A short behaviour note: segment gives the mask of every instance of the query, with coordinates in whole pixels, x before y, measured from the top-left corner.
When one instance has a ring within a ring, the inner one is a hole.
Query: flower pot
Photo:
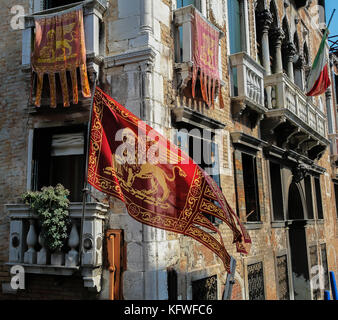
[[[59,251],[52,253],[51,256],[51,265],[60,266],[64,265],[65,261],[65,257],[63,252]]]

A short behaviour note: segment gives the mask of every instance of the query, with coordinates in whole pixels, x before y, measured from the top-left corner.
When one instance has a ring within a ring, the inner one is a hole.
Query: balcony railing
[[[294,116],[297,121],[297,125],[302,124],[304,128],[315,133],[326,140],[326,131],[325,124],[326,118],[323,112],[316,106],[312,102],[311,98],[307,97],[302,90],[293,83],[290,80],[285,74],[281,73],[267,76],[264,79],[264,83],[265,87],[272,87],[272,110],[267,111],[267,115],[274,114],[277,110],[282,111],[289,111]]]
[[[100,56],[100,21],[102,21],[102,16],[106,9],[106,1],[94,0],[90,0],[88,1],[83,1],[84,11],[84,18],[85,40],[87,56],[88,61],[96,63],[95,62]],[[32,15],[25,16],[25,28],[22,35],[22,69],[29,69],[31,65],[31,56],[33,48],[35,29],[34,16],[57,13],[73,6],[73,4],[46,10],[38,12]],[[76,4],[82,3],[80,2]]]
[[[258,113],[262,113],[266,111],[264,104],[264,68],[252,59],[249,55],[244,52],[234,54],[230,55],[230,61],[232,73],[232,79],[231,98],[233,102],[237,102],[248,106],[252,109],[256,110]]]
[[[27,205],[19,204],[7,204],[6,208],[10,221],[9,252],[9,265],[20,265],[24,267],[26,273],[48,274],[59,275],[71,275],[80,269],[85,281],[85,286],[93,288],[99,286],[99,274],[97,270],[102,264],[103,225],[107,210],[107,206],[99,203],[87,203],[84,218],[83,226],[82,249],[81,260],[80,257],[80,241],[82,209],[82,203],[71,203],[69,210],[72,225],[69,237],[66,242],[63,251],[56,254],[51,253],[45,248],[43,238],[40,237],[41,227],[38,219]]]

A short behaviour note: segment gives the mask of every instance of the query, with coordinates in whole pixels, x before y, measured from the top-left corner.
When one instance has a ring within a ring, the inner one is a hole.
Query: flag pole
[[[94,97],[96,89],[97,81],[97,73],[95,70],[93,73],[94,78],[94,82],[91,99],[90,111],[88,124],[87,131],[86,150],[85,159],[84,185],[84,187],[82,191],[83,195],[82,200],[82,208],[81,225],[80,238],[79,259],[79,263],[80,267],[82,265],[83,239],[83,230],[84,224],[87,195],[89,190],[88,187],[88,170],[89,156],[90,134],[92,122],[93,107],[94,101]]]
[[[327,26],[327,30],[328,29],[330,25],[336,10],[337,9],[334,9],[329,20],[329,22]]]

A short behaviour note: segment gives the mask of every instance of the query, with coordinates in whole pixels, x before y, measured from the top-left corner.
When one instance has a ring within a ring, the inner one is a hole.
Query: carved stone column
[[[293,82],[294,80],[294,76],[293,63],[295,56],[297,52],[295,45],[291,42],[287,43],[286,43],[284,48],[286,53],[287,63],[287,69],[288,75],[291,81]]]
[[[335,132],[336,132],[336,118],[334,113],[332,114],[333,109],[332,106],[332,91],[330,87],[326,90],[325,94],[326,100],[326,104],[328,119],[328,133],[331,134]]]
[[[262,40],[261,44],[262,48],[262,54],[263,66],[266,72],[266,75],[271,75],[270,55],[269,42],[269,30],[271,25],[273,21],[273,19],[272,15],[269,10],[265,10],[260,12],[257,14],[257,22],[261,29],[256,31],[257,32],[262,32]],[[267,101],[267,108],[270,109],[272,108],[271,96],[272,88],[268,87],[265,89]]]
[[[295,74],[295,83],[299,85],[299,86],[302,90],[306,90],[306,88],[304,88],[304,83],[306,78],[305,71],[305,59],[303,55],[300,55],[296,63],[295,64],[298,74],[299,72],[298,80]]]
[[[152,0],[141,0],[141,24],[140,29],[142,33],[151,33],[153,32],[152,21]]]
[[[261,29],[256,31],[258,32],[262,32],[262,49],[263,67],[265,68],[267,75],[271,74],[270,58],[269,41],[269,30],[273,20],[272,16],[269,10],[265,10],[260,12],[257,15],[257,21],[260,28]]]
[[[275,47],[276,66],[275,73],[279,73],[283,72],[282,56],[282,52],[281,48],[282,46],[282,42],[285,37],[285,35],[284,31],[280,28],[274,28],[276,29],[272,30],[272,35]]]

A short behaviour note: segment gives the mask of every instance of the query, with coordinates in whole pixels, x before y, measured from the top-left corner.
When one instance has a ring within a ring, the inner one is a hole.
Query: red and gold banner
[[[32,54],[32,68],[37,76],[36,95],[35,104],[38,108],[41,104],[41,99],[44,75],[48,75],[50,94],[50,105],[55,108],[57,104],[56,91],[57,88],[55,75],[59,74],[63,99],[63,103],[65,107],[70,105],[70,99],[68,91],[67,76],[66,72],[69,71],[72,85],[72,100],[73,104],[78,104],[77,68],[79,68],[83,95],[86,99],[91,96],[86,67],[86,54],[82,7],[76,7],[65,11],[42,16],[35,16],[35,41],[34,50]]]
[[[195,91],[196,81],[199,75],[199,77],[201,87],[202,97],[209,107],[214,105],[216,84],[220,85],[219,66],[219,31],[212,26],[205,20],[197,10],[195,10],[193,24],[193,64],[192,87],[192,96],[195,97]]]
[[[223,262],[226,269],[229,273],[230,257],[225,248],[222,237],[218,229],[207,219],[206,214],[212,215],[226,223],[233,232],[233,242],[237,244],[237,251],[245,253],[244,243],[251,243],[250,237],[229,205],[215,181],[184,153],[180,149],[150,127],[113,99],[97,88],[94,97],[89,156],[88,175],[88,182],[95,188],[124,202],[129,214],[135,219],[144,224],[192,237],[207,247],[219,256]],[[201,228],[201,226],[218,233],[219,240]]]

